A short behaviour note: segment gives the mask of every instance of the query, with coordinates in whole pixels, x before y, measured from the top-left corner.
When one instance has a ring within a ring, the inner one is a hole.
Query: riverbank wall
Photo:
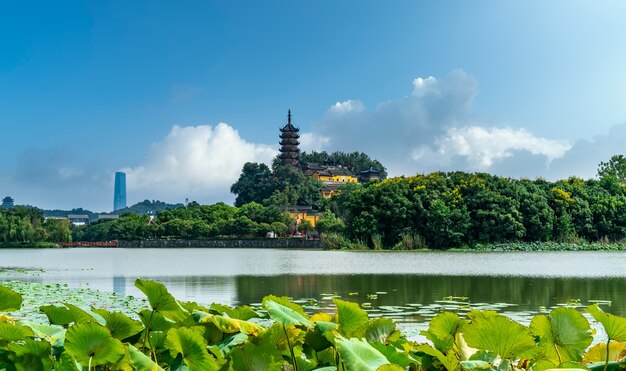
[[[117,248],[275,248],[298,249],[320,249],[322,245],[320,240],[294,239],[235,239],[213,240],[182,240],[173,239],[169,240],[147,240],[125,241],[117,241]]]

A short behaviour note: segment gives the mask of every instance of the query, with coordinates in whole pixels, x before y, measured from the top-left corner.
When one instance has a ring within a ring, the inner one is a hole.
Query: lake
[[[322,309],[332,310],[332,297],[359,302],[374,316],[384,315],[403,323],[424,323],[441,310],[451,310],[461,313],[474,309],[494,309],[522,322],[528,322],[532,315],[566,304],[583,307],[596,301],[611,301],[604,310],[626,317],[626,252],[414,252],[334,251],[270,249],[153,249],[73,248],[69,249],[0,249],[0,267],[25,269],[27,273],[5,269],[0,280],[20,279],[45,283],[64,283],[76,287],[86,287],[140,297],[144,296],[133,286],[137,277],[152,279],[165,283],[170,291],[180,300],[190,300],[202,303],[256,304],[267,294],[291,296],[312,312]]]

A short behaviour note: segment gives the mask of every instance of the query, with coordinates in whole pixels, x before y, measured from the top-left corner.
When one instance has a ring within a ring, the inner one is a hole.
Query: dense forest
[[[445,248],[488,243],[515,241],[622,241],[626,236],[626,187],[615,177],[610,176],[588,180],[573,177],[566,180],[551,182],[541,179],[534,180],[505,178],[482,173],[472,174],[462,172],[439,173],[389,179],[381,182],[347,188],[339,195],[332,199],[330,209],[346,223],[345,234],[353,240],[361,240],[370,245],[380,239],[384,246],[392,246],[406,239],[415,240],[431,248]]]
[[[201,205],[196,202],[191,202],[185,207],[165,210],[158,212],[156,218],[152,218],[148,215],[128,214],[114,220],[105,220],[93,223],[87,226],[77,228],[74,232],[74,240],[82,241],[134,240],[164,238],[199,239],[222,237],[263,237],[269,232],[280,234],[286,234],[291,226],[295,230],[295,224],[278,207],[272,206],[267,207],[256,203],[248,203],[239,208],[221,203],[210,205]]]
[[[10,244],[15,243],[61,242],[67,242],[71,240],[71,232],[68,220],[60,220],[56,219],[44,220],[42,211],[36,208],[22,206],[0,207],[0,243]]]

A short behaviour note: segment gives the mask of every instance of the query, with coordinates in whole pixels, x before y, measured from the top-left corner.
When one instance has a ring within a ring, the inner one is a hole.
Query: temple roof
[[[279,130],[282,132],[286,132],[284,131],[291,132],[298,132],[300,128],[296,128],[291,122],[291,113],[289,109],[288,114],[288,122],[284,127]]]
[[[380,174],[380,171],[377,170],[371,167],[370,168],[366,170],[360,171],[361,174]]]

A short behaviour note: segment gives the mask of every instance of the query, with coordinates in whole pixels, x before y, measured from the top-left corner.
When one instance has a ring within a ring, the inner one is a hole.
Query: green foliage
[[[491,244],[504,244],[528,242],[584,243],[601,241],[616,242],[626,238],[626,188],[610,176],[599,180],[584,180],[577,178],[548,182],[544,180],[509,179],[482,173],[474,174],[459,172],[444,173],[437,172],[432,174],[387,179],[383,181],[344,189],[341,194],[333,197],[329,205],[345,224],[345,234],[351,241],[371,241],[373,236],[380,236],[384,248],[411,249],[415,244],[406,243],[411,236],[420,236],[424,239],[423,244],[433,249],[443,249]]]
[[[306,163],[316,163],[322,165],[340,166],[344,169],[356,176],[359,176],[361,171],[367,170],[371,168],[380,172],[381,179],[384,179],[388,176],[385,168],[378,160],[372,159],[364,153],[358,152],[347,153],[338,151],[329,154],[325,151],[319,152],[313,151],[311,152],[302,152],[300,155],[301,162]]]
[[[598,169],[598,174],[597,174],[599,178],[612,177],[616,179],[622,183],[626,182],[626,157],[623,155],[615,155],[607,162],[600,162]]]
[[[10,370],[258,370],[450,370],[473,369],[508,370],[542,370],[550,368],[588,368],[592,370],[617,370],[626,365],[625,318],[603,313],[596,304],[587,309],[605,328],[610,340],[587,349],[591,341],[589,323],[579,312],[570,308],[557,308],[547,315],[536,315],[529,328],[491,311],[471,311],[467,320],[449,312],[440,313],[431,320],[427,331],[422,332],[433,345],[411,342],[397,330],[394,321],[386,318],[371,319],[357,304],[335,299],[337,314],[317,313],[308,318],[302,307],[284,297],[268,296],[262,300],[268,316],[261,325],[250,320],[260,315],[247,306],[234,308],[215,303],[209,308],[191,302],[179,303],[160,283],[139,279],[137,285],[148,297],[152,309],[139,312],[141,323],[121,313],[100,309],[92,309],[98,316],[92,317],[88,311],[67,304],[63,307],[46,306],[64,310],[56,314],[68,328],[15,320],[5,314],[0,317],[0,368]],[[191,313],[174,320],[164,317],[178,317],[181,311]],[[13,310],[16,306],[14,302],[1,308]],[[96,322],[101,316],[107,326]]]

